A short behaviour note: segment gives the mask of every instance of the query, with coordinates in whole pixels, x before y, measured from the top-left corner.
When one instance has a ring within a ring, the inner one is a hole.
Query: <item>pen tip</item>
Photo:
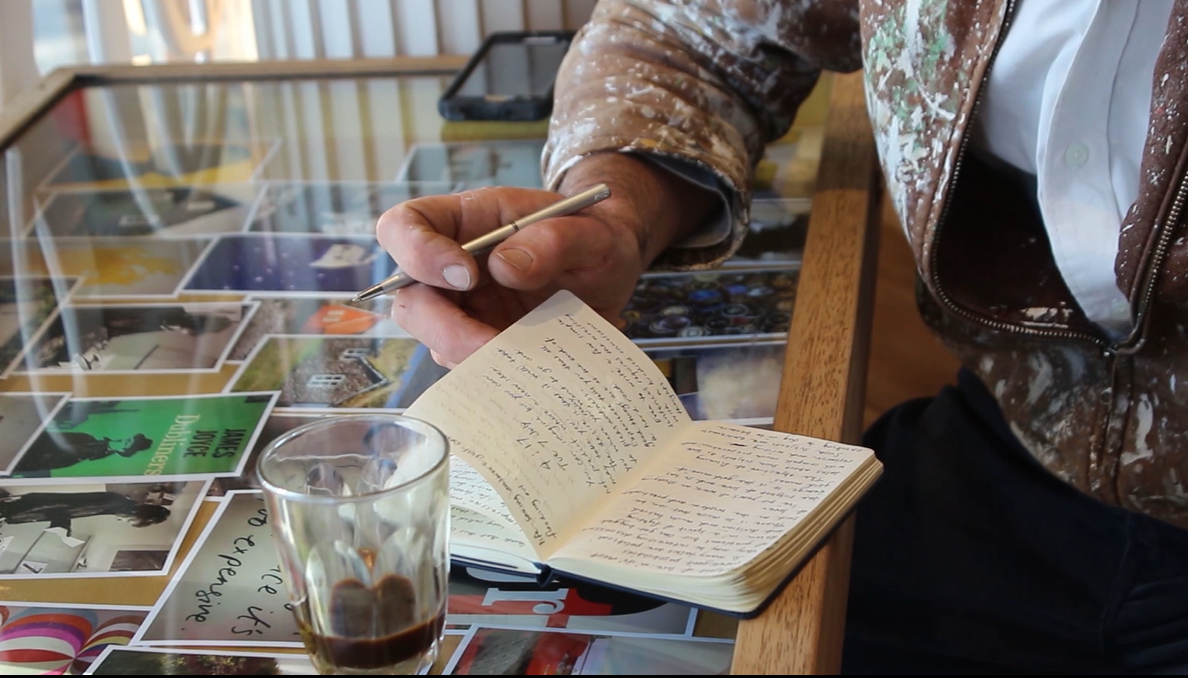
[[[385,293],[385,289],[382,285],[375,285],[356,294],[352,300],[352,302],[362,302],[369,301],[378,297]]]

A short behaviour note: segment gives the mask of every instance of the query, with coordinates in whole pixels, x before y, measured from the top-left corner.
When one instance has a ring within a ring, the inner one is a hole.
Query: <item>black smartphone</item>
[[[488,36],[466,65],[451,82],[438,101],[439,113],[448,120],[502,120],[527,121],[547,118],[552,109],[554,82],[561,63],[574,36],[572,31],[515,31],[494,33]]]

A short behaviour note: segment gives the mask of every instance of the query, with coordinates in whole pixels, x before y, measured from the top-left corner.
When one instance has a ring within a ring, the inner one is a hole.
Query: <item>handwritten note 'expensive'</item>
[[[224,506],[212,517],[210,525],[143,626],[136,641],[155,644],[249,646],[262,644],[301,647],[299,634],[284,585],[262,494],[258,492],[233,492],[224,499]]]

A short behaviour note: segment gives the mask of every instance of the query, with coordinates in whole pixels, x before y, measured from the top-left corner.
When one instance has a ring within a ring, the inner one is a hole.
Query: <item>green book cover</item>
[[[276,393],[241,393],[170,397],[113,398],[74,398],[68,401],[20,457],[11,474],[18,478],[60,478],[213,477],[238,475],[261,427],[276,399]]]

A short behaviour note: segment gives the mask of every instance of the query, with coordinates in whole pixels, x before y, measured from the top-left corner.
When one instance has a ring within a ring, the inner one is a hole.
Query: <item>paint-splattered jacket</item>
[[[1116,270],[1119,288],[1130,295],[1137,330],[1123,341],[1111,342],[1083,316],[1057,270],[1033,199],[967,154],[966,139],[984,77],[1010,24],[1014,0],[696,0],[688,2],[603,0],[565,62],[543,165],[549,186],[584,155],[616,148],[681,158],[711,170],[747,204],[749,173],[766,143],[784,133],[821,69],[849,71],[864,67],[868,105],[889,192],[909,236],[923,284],[920,300],[925,319],[993,391],[1018,437],[1049,470],[1091,496],[1188,528],[1188,243],[1185,237],[1186,165],[1188,146],[1188,0],[1178,0],[1156,67],[1149,134],[1142,162],[1139,197],[1122,224]],[[744,235],[745,209],[739,209],[733,236],[717,246],[669,252],[687,267],[709,265],[728,255]]]

